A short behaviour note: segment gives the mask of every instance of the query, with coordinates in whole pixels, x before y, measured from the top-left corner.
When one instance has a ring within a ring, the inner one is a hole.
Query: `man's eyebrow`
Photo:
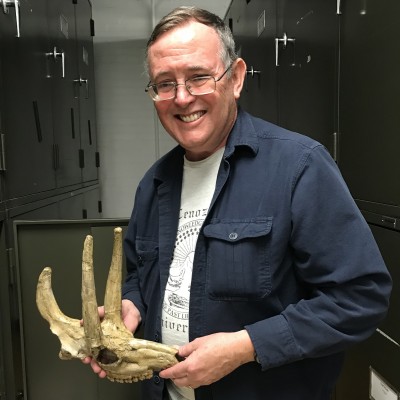
[[[197,65],[193,65],[195,66],[190,66],[185,69],[189,72],[194,72],[203,71],[207,73],[211,73],[210,69],[208,67]],[[165,76],[167,76],[171,74],[171,72],[166,70],[165,71],[161,71],[154,77],[154,81],[156,81]]]

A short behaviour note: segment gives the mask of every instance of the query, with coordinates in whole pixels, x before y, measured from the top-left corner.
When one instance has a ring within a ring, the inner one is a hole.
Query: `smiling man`
[[[124,247],[127,260],[127,276],[123,288],[123,315],[125,324],[133,331],[142,322],[146,339],[178,346],[183,361],[143,382],[143,399],[262,400],[329,400],[341,367],[344,350],[372,334],[386,313],[391,289],[391,280],[370,230],[353,200],[335,163],[322,145],[309,138],[253,117],[237,106],[246,71],[246,63],[235,54],[234,42],[230,31],[218,16],[194,7],[180,7],[162,19],[150,37],[146,53],[150,81],[146,90],[154,102],[160,121],[179,145],[153,165],[139,184]],[[105,372],[92,360],[93,370],[104,378]]]
[[[150,46],[147,53],[151,83],[148,88],[155,101],[155,106],[160,120],[166,130],[186,151],[186,158],[192,161],[198,161],[206,158],[225,145],[226,141],[236,119],[237,113],[236,101],[240,95],[246,70],[246,66],[243,60],[239,58],[232,60],[227,57],[221,58],[221,42],[218,34],[212,27],[193,21],[188,22],[160,35]],[[161,93],[174,98],[163,101],[164,97],[159,97]],[[206,88],[210,93],[199,96]],[[157,93],[154,97],[154,89]]]

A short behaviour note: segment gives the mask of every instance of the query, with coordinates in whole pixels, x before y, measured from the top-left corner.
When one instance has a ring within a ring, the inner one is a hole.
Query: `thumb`
[[[178,352],[179,356],[180,356],[184,358],[188,357],[191,353],[195,351],[196,348],[193,342],[190,342],[180,347]]]

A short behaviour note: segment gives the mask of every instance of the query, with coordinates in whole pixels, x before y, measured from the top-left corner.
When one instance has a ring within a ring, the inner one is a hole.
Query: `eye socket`
[[[104,349],[101,349],[97,357],[97,361],[102,364],[105,365],[111,364],[117,361],[118,361],[118,357],[113,351],[106,348],[102,348]]]

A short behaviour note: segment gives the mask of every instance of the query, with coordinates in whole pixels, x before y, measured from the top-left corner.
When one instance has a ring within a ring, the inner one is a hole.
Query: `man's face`
[[[243,82],[246,67],[244,61],[240,59],[233,63],[231,78],[227,74],[217,83],[215,92],[209,94],[198,96],[191,95],[184,86],[178,86],[175,99],[154,102],[160,121],[166,130],[186,151],[186,157],[192,161],[204,159],[225,145],[227,138],[235,120],[237,111],[236,101],[239,97]],[[190,22],[161,35],[149,48],[148,57],[151,83],[159,83],[165,81],[174,81],[182,84],[186,80],[197,76],[208,75],[218,78],[225,72],[225,66],[220,57],[220,42],[218,34],[211,28],[197,22]]]

